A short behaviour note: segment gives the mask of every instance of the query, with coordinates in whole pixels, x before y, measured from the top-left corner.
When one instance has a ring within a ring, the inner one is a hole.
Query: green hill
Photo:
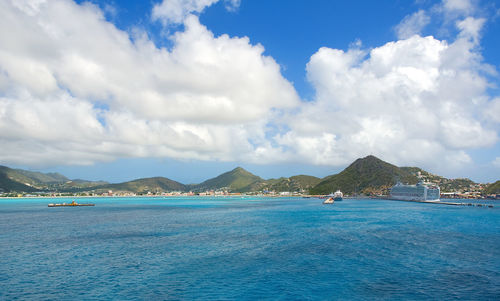
[[[290,177],[290,180],[293,182],[297,183],[298,186],[305,189],[309,189],[317,185],[321,180],[320,178],[312,176],[304,175],[299,175],[295,176]]]
[[[328,194],[338,189],[347,194],[376,194],[385,192],[398,181],[406,183],[414,184],[418,182],[417,177],[405,170],[381,160],[373,156],[368,156],[364,158],[358,159],[340,173],[326,177],[317,185],[310,190],[310,194]]]
[[[469,179],[465,178],[450,179],[430,173],[417,167],[401,167],[400,169],[408,172],[413,175],[417,177],[422,181],[428,183],[433,183],[439,186],[442,192],[452,192],[469,191],[479,184]]]
[[[0,189],[6,192],[14,191],[21,192],[30,192],[42,190],[47,190],[51,185],[63,183],[69,179],[57,173],[50,173],[46,174],[38,172],[34,172],[18,169],[13,169],[4,166],[0,166]]]
[[[122,191],[126,191],[140,194],[145,193],[151,192],[153,193],[157,192],[176,191],[185,191],[187,187],[183,184],[163,177],[154,177],[150,178],[144,178],[122,183],[112,184],[97,186],[92,189],[97,190],[105,190]]]
[[[71,192],[90,190],[96,187],[101,186],[109,185],[109,183],[104,181],[90,181],[78,179],[74,179],[76,180],[71,180],[67,181],[62,184],[55,186],[55,187],[58,191]]]
[[[46,184],[61,183],[65,182],[69,180],[68,178],[60,174],[56,173],[46,173],[34,172],[18,169],[14,170],[21,176],[23,176],[30,180],[34,183],[42,183]]]
[[[269,191],[282,192],[286,191],[291,192],[296,192],[307,191],[319,183],[321,179],[313,176],[303,175],[298,175],[288,178],[284,177],[276,179],[271,179],[256,183],[252,185],[252,191],[262,191],[266,190]]]
[[[223,188],[227,188],[230,192],[245,192],[252,191],[252,186],[258,183],[263,181],[263,179],[251,173],[240,167],[238,167],[230,171],[196,185],[190,185],[189,188],[194,191],[198,191],[215,190]]]
[[[0,192],[31,192],[36,190],[36,188],[27,185],[16,181],[10,178],[7,172],[6,171],[8,168],[1,166],[0,169]]]
[[[27,183],[31,185],[37,185],[51,183],[60,183],[70,180],[63,175],[56,173],[45,173],[35,172],[19,169],[14,169],[4,166],[0,166],[0,173],[6,175],[14,181],[22,183]]]
[[[55,173],[47,173],[35,172],[19,169],[12,169],[4,166],[0,166],[0,191],[9,192],[13,191],[20,192],[48,191],[69,192],[87,190],[92,187],[108,184],[107,182],[99,181],[71,180],[61,174]]]
[[[483,194],[487,195],[494,194],[500,194],[500,180],[497,181],[489,185],[484,189]]]
[[[251,173],[240,167],[198,184],[187,185],[162,177],[145,178],[117,184],[111,184],[102,181],[70,180],[64,176],[56,173],[42,173],[10,168],[0,165],[0,192],[34,192],[38,191],[47,192],[104,192],[108,190],[138,193],[136,194],[176,191],[190,191],[199,192],[209,190],[225,189],[231,192],[262,192],[267,191],[282,192],[286,191],[293,192],[308,191],[312,194],[328,194],[338,189],[347,194],[387,194],[389,188],[398,181],[405,183],[413,184],[420,180],[429,183],[433,183],[440,186],[442,192],[481,191],[482,185],[467,179],[448,179],[425,171],[417,167],[398,167],[383,161],[373,156],[368,156],[357,160],[338,174],[329,176],[322,179],[312,176],[302,175],[265,180]],[[500,183],[498,181],[485,188],[483,194],[498,194]]]

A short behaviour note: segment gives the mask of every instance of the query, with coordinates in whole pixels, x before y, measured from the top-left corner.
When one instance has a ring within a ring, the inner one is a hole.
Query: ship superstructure
[[[426,185],[421,182],[415,185],[405,185],[399,182],[391,188],[391,193],[390,195],[392,199],[406,200],[427,201],[439,201],[440,195],[440,189],[438,186],[430,185]]]

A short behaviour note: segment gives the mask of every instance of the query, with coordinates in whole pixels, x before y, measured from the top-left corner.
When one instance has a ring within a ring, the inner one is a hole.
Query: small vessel
[[[327,198],[324,202],[323,200],[323,204],[333,204],[334,202],[334,198],[332,197]]]
[[[76,201],[74,200],[70,203],[61,203],[57,204],[52,203],[48,204],[48,207],[66,207],[66,206],[70,207],[81,206],[94,206],[96,205],[91,203],[83,204],[76,203]]]
[[[342,201],[343,197],[343,193],[339,190],[337,190],[333,195],[334,201]]]

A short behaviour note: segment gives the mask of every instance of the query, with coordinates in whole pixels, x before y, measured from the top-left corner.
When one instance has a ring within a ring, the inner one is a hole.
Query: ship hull
[[[414,201],[439,201],[440,195],[440,188],[436,186],[429,186],[425,185],[420,182],[415,185],[404,185],[399,182],[391,188],[390,198],[395,200]]]
[[[398,196],[391,196],[390,199],[395,200],[412,201],[440,201],[440,199],[428,199],[421,197],[416,197]]]

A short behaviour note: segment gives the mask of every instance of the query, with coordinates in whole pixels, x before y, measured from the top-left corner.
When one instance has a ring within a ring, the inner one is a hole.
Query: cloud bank
[[[300,101],[292,85],[281,76],[279,67],[272,58],[263,55],[264,48],[260,45],[251,45],[248,38],[215,37],[192,15],[185,20],[185,30],[173,36],[174,46],[171,51],[158,48],[144,34],[132,37],[107,22],[98,8],[90,4],[78,5],[70,1],[0,2],[0,34],[3,42],[0,47],[0,140],[3,146],[0,155],[4,162],[31,164],[42,162],[46,164],[85,164],[122,157],[161,156],[210,160],[235,160],[242,154],[252,153],[255,147],[269,143],[265,140],[267,123],[283,110],[296,107]]]
[[[430,21],[430,13],[421,10],[404,18],[395,29],[400,40],[367,50],[355,46],[347,51],[322,47],[314,54],[307,65],[307,78],[316,90],[315,101],[302,105],[299,113],[289,116],[290,131],[279,135],[275,138],[290,153],[316,164],[344,165],[370,153],[400,165],[416,165],[441,170],[448,170],[463,167],[473,163],[468,151],[477,148],[493,147],[498,141],[499,98],[491,99],[486,90],[492,85],[487,81],[488,76],[498,76],[496,70],[482,61],[479,42],[485,19],[468,15],[475,11],[474,5],[468,1],[448,0],[431,9],[439,12],[446,23],[451,22],[458,33],[454,41],[439,40],[431,36],[423,37],[419,35],[422,30]]]
[[[300,100],[292,84],[282,76],[280,68],[273,58],[264,55],[264,46],[250,43],[249,38],[234,38],[227,35],[215,36],[191,13],[199,13],[218,0],[166,0],[154,6],[152,16],[166,25],[182,23],[185,28],[172,36],[173,47],[169,50],[157,47],[144,32],[126,33],[106,21],[100,8],[88,3],[80,5],[68,0],[41,1],[0,1],[0,153],[1,163],[30,165],[89,164],[124,157],[157,157],[261,163],[292,162],[336,166],[346,164],[358,157],[373,154],[397,164],[464,166],[472,162],[467,150],[494,145],[498,140],[500,101],[487,96],[488,76],[496,75],[495,69],[482,62],[479,42],[485,19],[470,16],[474,6],[466,1],[444,1],[439,8],[459,33],[452,42],[418,35],[429,22],[429,13],[421,11],[407,17],[396,28],[399,40],[370,49],[362,49],[359,45],[347,50],[321,48],[312,55],[306,67],[308,79],[316,91],[315,99],[308,102]],[[237,7],[240,1],[225,1],[229,7]]]
[[[477,56],[473,51],[474,43],[465,37],[458,39],[452,44],[429,37],[421,37],[416,35],[408,39],[387,43],[368,52],[358,49],[351,49],[345,52],[337,49],[322,48],[312,56],[307,66],[307,75],[317,92],[316,102],[305,105],[302,111],[291,118],[299,121],[293,123],[290,131],[279,137],[280,141],[317,164],[328,164],[334,162],[340,165],[370,152],[397,163],[429,163],[451,165],[466,163],[472,161],[465,151],[471,148],[492,146],[498,139],[497,132],[483,121],[485,105],[490,103],[484,93],[489,83],[479,73],[481,65]]]

